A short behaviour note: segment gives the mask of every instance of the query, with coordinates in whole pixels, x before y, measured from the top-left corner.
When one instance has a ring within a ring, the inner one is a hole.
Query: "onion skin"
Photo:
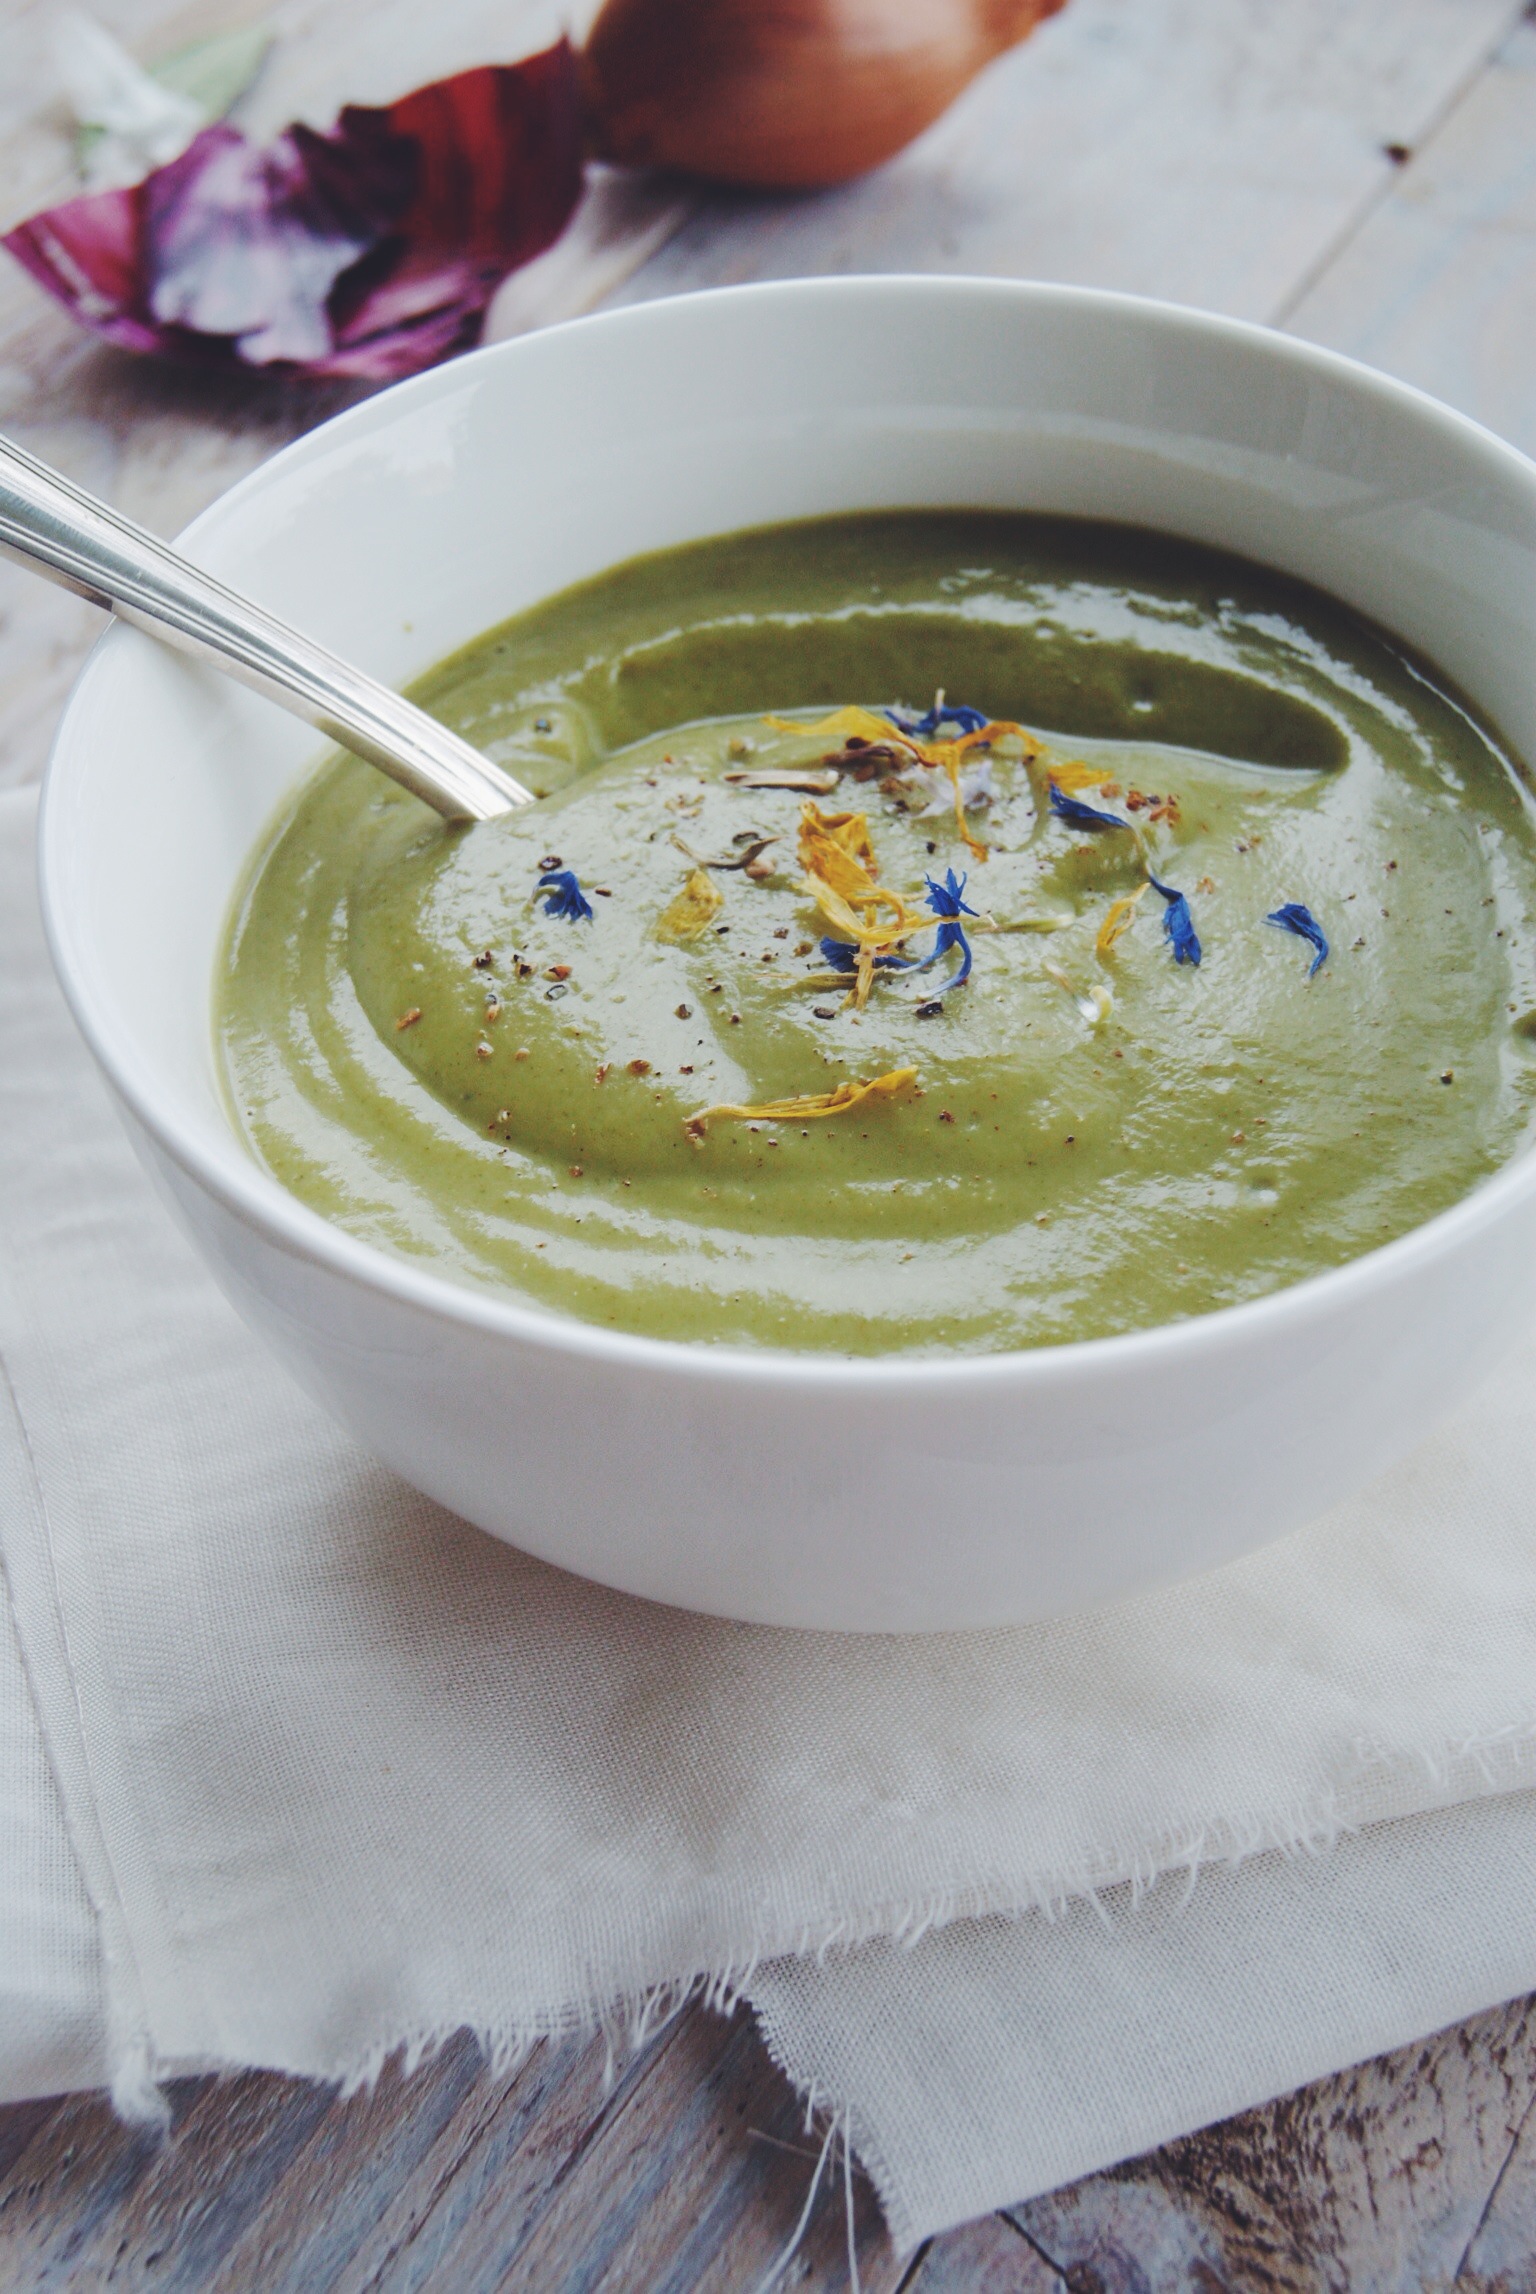
[[[768,189],[814,189],[846,181],[880,165],[920,134],[986,65],[1062,4],[1062,0],[607,0],[589,34],[581,62],[584,101],[594,155],[622,164],[657,168],[722,184]]]

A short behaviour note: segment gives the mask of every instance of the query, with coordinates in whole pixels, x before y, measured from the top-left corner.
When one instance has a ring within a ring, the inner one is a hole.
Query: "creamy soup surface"
[[[985,1352],[1121,1333],[1258,1296],[1374,1248],[1454,1202],[1522,1146],[1536,1089],[1536,818],[1520,766],[1434,669],[1335,601],[1238,559],[1134,529],[1023,515],[923,512],[835,518],[721,538],[619,566],[482,636],[423,681],[416,698],[540,792],[535,808],[469,829],[448,827],[361,762],[335,756],[301,788],[257,853],[228,931],[217,1022],[231,1109],[254,1155],[297,1195],[356,1236],[535,1306],[652,1337],[857,1354]]]

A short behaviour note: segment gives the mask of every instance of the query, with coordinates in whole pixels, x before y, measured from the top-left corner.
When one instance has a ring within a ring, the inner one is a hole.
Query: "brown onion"
[[[723,183],[766,188],[811,188],[839,183],[879,165],[923,131],[986,65],[1062,4],[1062,0],[607,0],[589,34],[581,63],[593,147],[599,156],[625,164],[655,167]]]

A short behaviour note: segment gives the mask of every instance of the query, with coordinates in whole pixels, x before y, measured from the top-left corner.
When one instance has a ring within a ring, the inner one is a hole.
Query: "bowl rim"
[[[842,1392],[1052,1387],[1063,1381],[1158,1362],[1168,1367],[1340,1311],[1432,1265],[1474,1239],[1536,1190],[1536,1123],[1521,1150],[1452,1205],[1383,1245],[1258,1297],[1123,1333],[973,1354],[849,1356],[835,1352],[658,1338],[609,1329],[432,1270],[350,1234],[292,1194],[256,1160],[230,1124],[226,1162],[162,1111],[136,1064],[122,1057],[72,962],[72,927],[54,865],[68,756],[83,692],[109,648],[155,641],[114,620],[99,636],[70,690],[44,768],[37,828],[37,866],[44,932],[54,967],[74,1021],[117,1096],[155,1147],[240,1223],[289,1254],[445,1322],[596,1364],[680,1380]],[[1410,415],[1477,447],[1529,486],[1536,486],[1536,461],[1479,423],[1422,390],[1348,356],[1259,323],[1123,291],[1023,279],[899,272],[763,281],[710,288],[585,315],[474,351],[385,388],[294,439],[223,492],[175,537],[190,550],[272,477],[390,424],[398,412],[450,394],[487,363],[514,364],[533,343],[577,333],[663,326],[703,305],[909,293],[965,305],[978,300],[1101,312],[1245,346],[1262,356],[1393,401]]]

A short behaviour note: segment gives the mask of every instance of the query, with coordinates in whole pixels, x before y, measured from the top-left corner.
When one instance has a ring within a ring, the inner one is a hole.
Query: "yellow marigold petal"
[[[1114,778],[1116,769],[1112,766],[1095,766],[1078,760],[1060,763],[1052,762],[1046,772],[1047,781],[1054,783],[1066,794],[1097,787]]]
[[[1117,942],[1130,927],[1139,904],[1149,887],[1145,882],[1133,893],[1116,899],[1107,910],[1096,935],[1095,951],[1100,960],[1106,959],[1112,952]]]
[[[797,846],[799,861],[808,874],[823,879],[845,898],[855,901],[872,898],[877,890],[874,874],[875,863],[866,816],[863,812],[826,813],[811,799],[801,809]]]
[[[812,800],[802,807],[797,851],[806,873],[801,889],[816,902],[827,922],[857,950],[849,999],[862,1010],[873,988],[877,955],[894,949],[932,919],[912,909],[901,896],[878,885],[874,875],[875,860],[863,812],[826,813]]]
[[[685,1120],[685,1130],[697,1141],[702,1139],[711,1120],[796,1120],[822,1118],[844,1113],[873,1098],[888,1098],[916,1082],[917,1067],[904,1067],[867,1080],[853,1079],[843,1082],[830,1092],[804,1095],[752,1105],[721,1104],[701,1110]]]
[[[660,917],[655,928],[655,937],[662,942],[675,944],[695,940],[707,929],[723,904],[723,896],[706,869],[696,868],[689,876],[684,886]]]
[[[821,877],[813,875],[803,881],[802,889],[812,898],[835,929],[859,947],[883,953],[934,919],[909,908],[899,895],[875,886],[856,908]],[[880,908],[890,909],[890,921],[882,923],[877,919]]]
[[[845,741],[851,737],[887,745],[914,748],[918,746],[910,737],[903,734],[887,720],[862,707],[848,706],[835,712],[824,719],[811,724],[769,715],[764,721],[772,728],[808,738]]]

